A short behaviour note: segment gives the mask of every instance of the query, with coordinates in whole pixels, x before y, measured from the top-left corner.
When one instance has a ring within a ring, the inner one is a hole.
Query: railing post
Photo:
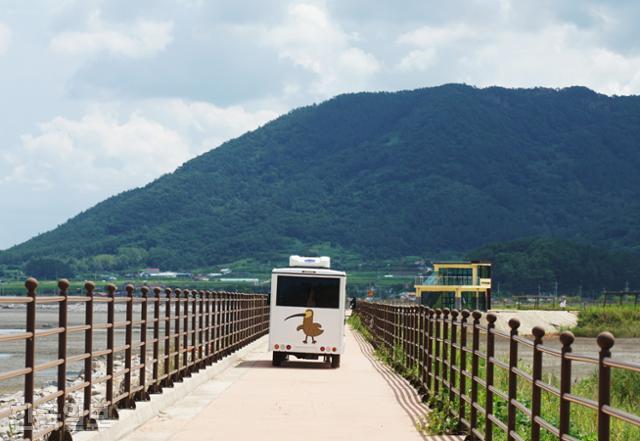
[[[509,360],[508,383],[508,395],[507,410],[508,414],[507,419],[507,441],[513,441],[516,439],[514,436],[516,429],[516,418],[517,408],[513,403],[517,398],[517,375],[514,369],[517,368],[518,358],[518,343],[515,338],[518,334],[518,330],[521,323],[517,318],[511,318],[508,323],[510,328],[509,347]]]
[[[457,319],[459,312],[456,308],[450,311],[451,322],[450,331],[451,339],[450,337],[449,362],[449,397],[451,405],[453,406],[455,401],[456,376],[456,372],[455,368],[456,362],[457,328]]]
[[[443,308],[442,313],[441,355],[441,376],[443,393],[446,386],[450,391],[450,388],[447,365],[448,361],[449,337],[449,320],[450,308]]]
[[[213,331],[213,362],[217,362],[220,358],[220,295],[218,291],[213,291],[213,301],[212,305],[213,311],[212,321]]]
[[[569,331],[565,331],[560,334],[560,342],[562,343],[561,354],[560,387],[560,410],[559,439],[562,439],[564,434],[569,434],[570,426],[570,402],[566,397],[571,391],[571,380],[572,375],[571,370],[572,364],[571,360],[566,355],[572,352],[571,346],[575,339],[573,333]]]
[[[204,334],[205,330],[204,325],[204,305],[206,294],[204,290],[200,290],[198,299],[198,327],[199,331],[198,336],[198,369],[201,369],[205,367],[204,350]]]
[[[198,327],[197,312],[198,294],[198,290],[191,290],[191,297],[190,302],[192,303],[191,312],[191,363],[190,372],[196,372],[199,370],[197,356],[198,352],[197,339],[200,331]]]
[[[160,341],[160,299],[161,287],[154,287],[153,291],[154,293],[154,308],[153,331],[153,369],[152,374],[153,384],[150,384],[149,393],[154,394],[162,393],[159,380],[160,374],[159,375],[160,355],[159,347]]]
[[[178,382],[182,381],[182,372],[180,369],[180,349],[181,345],[180,322],[181,311],[180,304],[182,300],[182,290],[178,288],[174,290],[175,295],[174,299],[175,301],[174,314],[174,326],[175,330],[174,339],[174,369],[173,382]]]
[[[494,363],[493,359],[495,354],[495,333],[494,335],[495,323],[498,317],[493,313],[489,313],[486,315],[487,323],[487,344],[486,363],[485,367],[486,373],[486,396],[485,409],[486,413],[485,424],[485,441],[492,441],[493,437],[493,423],[489,417],[489,415],[493,415],[493,398],[494,394],[492,388],[494,385]]]
[[[30,300],[26,307],[26,332],[31,335],[25,341],[25,368],[30,370],[25,374],[24,393],[24,404],[28,406],[24,413],[23,438],[33,440],[34,422],[34,397],[35,363],[36,301],[36,290],[38,286],[38,281],[34,278],[29,278],[25,283],[27,294]]]
[[[163,363],[163,380],[161,383],[161,387],[168,387],[172,386],[172,378],[170,372],[171,371],[170,366],[171,356],[170,352],[171,336],[171,302],[172,288],[165,288],[165,316],[164,320],[165,324],[164,331],[164,342],[163,346],[164,350]]]
[[[205,357],[206,357],[205,364],[210,365],[212,361],[212,319],[212,312],[211,308],[212,304],[212,291],[206,291],[206,306],[205,310],[206,316],[205,326],[206,328],[206,332],[205,336],[206,340]]]
[[[124,387],[127,395],[126,398],[118,402],[118,407],[133,409],[136,407],[132,392],[132,363],[133,323],[133,294],[135,289],[132,284],[128,284],[125,288],[126,292],[126,319],[125,336],[125,361]]]
[[[460,347],[459,368],[460,366],[459,384],[460,396],[458,413],[460,422],[465,419],[466,414],[465,401],[462,396],[467,394],[466,382],[467,360],[466,346],[467,344],[467,320],[471,313],[466,309],[461,311],[460,332]]]
[[[142,297],[140,321],[141,321],[140,328],[140,342],[141,344],[139,354],[139,385],[141,389],[135,393],[135,400],[148,401],[150,397],[147,391],[146,382],[147,354],[147,347],[148,343],[147,338],[148,314],[148,298],[149,289],[146,285],[141,288]]]
[[[541,412],[541,387],[536,383],[542,379],[542,351],[537,347],[542,345],[545,332],[542,327],[537,326],[532,329],[532,333],[534,336],[533,357],[532,378],[532,394],[531,417],[531,441],[540,441],[540,425],[537,421],[537,417],[539,417]]]
[[[440,371],[441,361],[441,353],[440,349],[441,337],[441,319],[442,311],[439,307],[435,311],[435,318],[434,322],[435,330],[435,340],[434,371],[434,396],[436,397],[439,395],[442,378]]]
[[[426,350],[426,387],[428,395],[431,397],[435,396],[434,389],[435,381],[433,375],[434,362],[433,358],[434,352],[434,317],[435,311],[431,308],[427,308],[427,330],[426,337],[427,335]]]
[[[600,348],[599,355],[598,394],[598,441],[610,441],[610,416],[604,411],[604,407],[610,405],[611,373],[611,369],[604,363],[611,355],[611,349],[615,342],[614,336],[609,332],[601,332],[597,338],[597,343]]]
[[[106,373],[107,377],[106,388],[106,400],[108,404],[107,406],[106,413],[107,418],[114,419],[118,419],[118,413],[116,407],[113,402],[114,398],[113,390],[114,388],[114,340],[115,306],[115,294],[117,289],[115,285],[109,283],[106,287],[108,295],[109,301],[107,304],[107,346]]]
[[[52,433],[51,441],[71,441],[71,437],[70,433],[66,427],[66,422],[65,405],[67,396],[66,391],[67,346],[68,308],[68,289],[70,285],[67,279],[62,279],[58,281],[59,295],[63,297],[59,304],[59,315],[58,326],[63,330],[58,336],[58,358],[62,363],[58,366],[57,377],[57,386],[59,395],[57,399],[57,419],[60,426],[57,431]]]
[[[190,377],[191,369],[188,362],[189,350],[189,300],[190,290],[184,289],[182,291],[184,304],[183,307],[183,354],[183,364],[182,368],[183,370],[182,377]]]
[[[470,439],[475,439],[473,431],[477,426],[478,418],[478,412],[475,406],[478,402],[478,384],[477,380],[479,371],[479,360],[478,353],[480,345],[479,340],[480,336],[480,332],[479,328],[482,315],[481,311],[475,310],[472,314],[473,319],[472,330],[472,336],[471,381],[471,393],[470,416],[470,424],[469,435]]]
[[[97,430],[97,425],[96,420],[92,417],[91,410],[92,375],[93,349],[93,305],[95,285],[93,282],[85,282],[85,289],[89,300],[85,304],[85,345],[84,350],[86,358],[84,360],[84,379],[85,383],[83,394],[83,413],[82,424],[84,430]]]

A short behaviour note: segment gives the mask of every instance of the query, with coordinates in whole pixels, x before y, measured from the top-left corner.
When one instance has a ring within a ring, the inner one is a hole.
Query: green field
[[[259,280],[258,284],[243,282],[224,282],[214,279],[208,281],[176,278],[167,279],[143,278],[120,278],[111,281],[101,279],[93,280],[96,284],[98,291],[103,291],[107,283],[112,283],[121,288],[127,283],[131,283],[138,287],[143,285],[180,288],[214,290],[225,290],[241,292],[254,292],[267,293],[270,289],[270,271],[266,270],[252,272],[246,271],[229,274],[223,278],[250,278]],[[379,271],[348,271],[347,292],[348,296],[364,296],[369,288],[374,287],[377,296],[388,297],[404,291],[413,291],[414,275],[396,274]],[[24,281],[6,281],[0,284],[0,295],[22,295],[26,292]],[[57,293],[57,280],[43,280],[39,282],[38,292],[45,295]],[[70,280],[70,294],[80,294],[83,290],[85,280]]]
[[[635,307],[632,305],[619,305],[603,307],[594,305],[587,308],[579,313],[578,326],[572,330],[576,336],[591,337],[597,336],[600,332],[607,331],[611,332],[617,337],[640,337],[640,307]]]

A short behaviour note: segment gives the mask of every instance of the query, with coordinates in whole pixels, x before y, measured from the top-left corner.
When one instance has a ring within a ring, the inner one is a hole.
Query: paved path
[[[422,437],[414,427],[427,411],[409,384],[373,358],[370,346],[351,331],[347,331],[347,348],[339,369],[330,369],[325,363],[302,361],[289,361],[279,368],[271,367],[270,353],[265,346],[253,352],[236,366],[227,370],[193,394],[142,426],[124,439],[126,441],[259,440],[297,441],[330,440],[367,441],[382,440],[386,441],[453,440],[457,437]]]

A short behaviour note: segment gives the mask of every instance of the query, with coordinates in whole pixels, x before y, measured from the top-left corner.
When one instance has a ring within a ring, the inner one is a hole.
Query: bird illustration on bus
[[[297,332],[301,330],[304,332],[305,336],[303,343],[308,344],[308,338],[311,337],[313,345],[318,342],[314,338],[320,335],[324,332],[321,324],[313,322],[314,313],[312,309],[307,309],[304,313],[294,314],[289,316],[285,318],[285,321],[295,317],[303,317],[303,323],[296,328]]]

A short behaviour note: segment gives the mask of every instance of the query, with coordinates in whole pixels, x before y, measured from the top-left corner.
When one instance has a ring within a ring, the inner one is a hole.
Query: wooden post
[[[610,441],[610,416],[604,412],[604,407],[610,405],[611,373],[611,369],[605,363],[606,359],[611,357],[611,349],[615,342],[614,336],[608,332],[601,332],[597,338],[597,343],[600,348],[599,356],[598,395],[598,413],[597,417],[598,427],[598,441]]]
[[[25,374],[24,393],[24,404],[28,406],[24,413],[23,432],[23,438],[33,440],[34,422],[34,399],[35,369],[36,313],[36,290],[38,286],[38,281],[34,278],[29,278],[25,283],[27,294],[30,300],[26,307],[26,332],[31,335],[25,340],[25,368],[30,370]]]

